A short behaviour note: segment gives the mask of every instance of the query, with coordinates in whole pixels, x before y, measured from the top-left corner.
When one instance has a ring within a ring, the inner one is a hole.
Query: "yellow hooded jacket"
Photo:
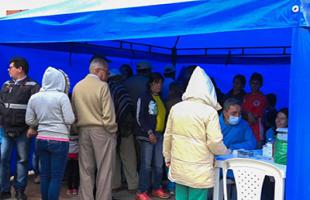
[[[215,89],[210,79],[204,71],[198,66],[194,71],[184,94],[182,98],[183,101],[172,107],[168,118],[167,125],[164,136],[163,154],[166,162],[170,162],[170,176],[176,183],[195,188],[210,188],[214,186],[214,155],[226,154],[228,151],[222,141],[223,137],[221,131],[217,110],[221,109],[220,105],[218,104]]]

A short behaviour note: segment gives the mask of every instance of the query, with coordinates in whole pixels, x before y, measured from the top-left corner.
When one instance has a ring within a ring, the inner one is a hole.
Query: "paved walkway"
[[[28,200],[41,200],[40,195],[40,193],[39,184],[34,184],[33,180],[33,176],[30,176],[29,179],[28,185],[26,191],[27,197],[28,195]],[[126,190],[121,190],[123,191],[118,191],[120,192],[113,193],[113,197],[117,200],[134,200],[135,198],[135,194],[131,193]],[[66,188],[65,184],[62,188],[60,200],[78,200],[77,196],[70,196],[66,195]],[[173,200],[176,198],[172,197],[174,198],[170,198],[169,200]],[[151,198],[154,200],[160,200],[156,198],[155,198]],[[13,197],[12,200],[14,199]],[[12,192],[13,194],[13,191]]]

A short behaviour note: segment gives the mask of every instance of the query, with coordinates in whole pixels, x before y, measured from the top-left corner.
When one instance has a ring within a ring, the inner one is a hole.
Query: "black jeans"
[[[76,159],[68,159],[67,166],[67,171],[66,169],[67,175],[67,179],[68,189],[78,189],[79,185],[79,169],[78,160]]]

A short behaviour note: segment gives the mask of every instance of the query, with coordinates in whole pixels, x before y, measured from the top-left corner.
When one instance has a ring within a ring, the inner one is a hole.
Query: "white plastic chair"
[[[227,170],[231,169],[233,171],[237,189],[237,194],[238,200],[261,200],[261,195],[263,183],[265,176],[270,176],[274,177],[275,181],[275,185],[274,200],[284,200],[284,178],[280,170],[276,167],[269,163],[264,162],[252,159],[242,158],[232,158],[234,159],[229,159],[224,162],[223,169],[223,180],[224,196],[224,200],[227,200]]]

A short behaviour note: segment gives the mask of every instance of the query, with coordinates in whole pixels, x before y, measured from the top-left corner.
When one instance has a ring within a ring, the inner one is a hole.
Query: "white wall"
[[[28,9],[32,9],[41,7],[65,1],[66,0],[0,0],[0,17],[6,16],[6,10],[17,10]]]

